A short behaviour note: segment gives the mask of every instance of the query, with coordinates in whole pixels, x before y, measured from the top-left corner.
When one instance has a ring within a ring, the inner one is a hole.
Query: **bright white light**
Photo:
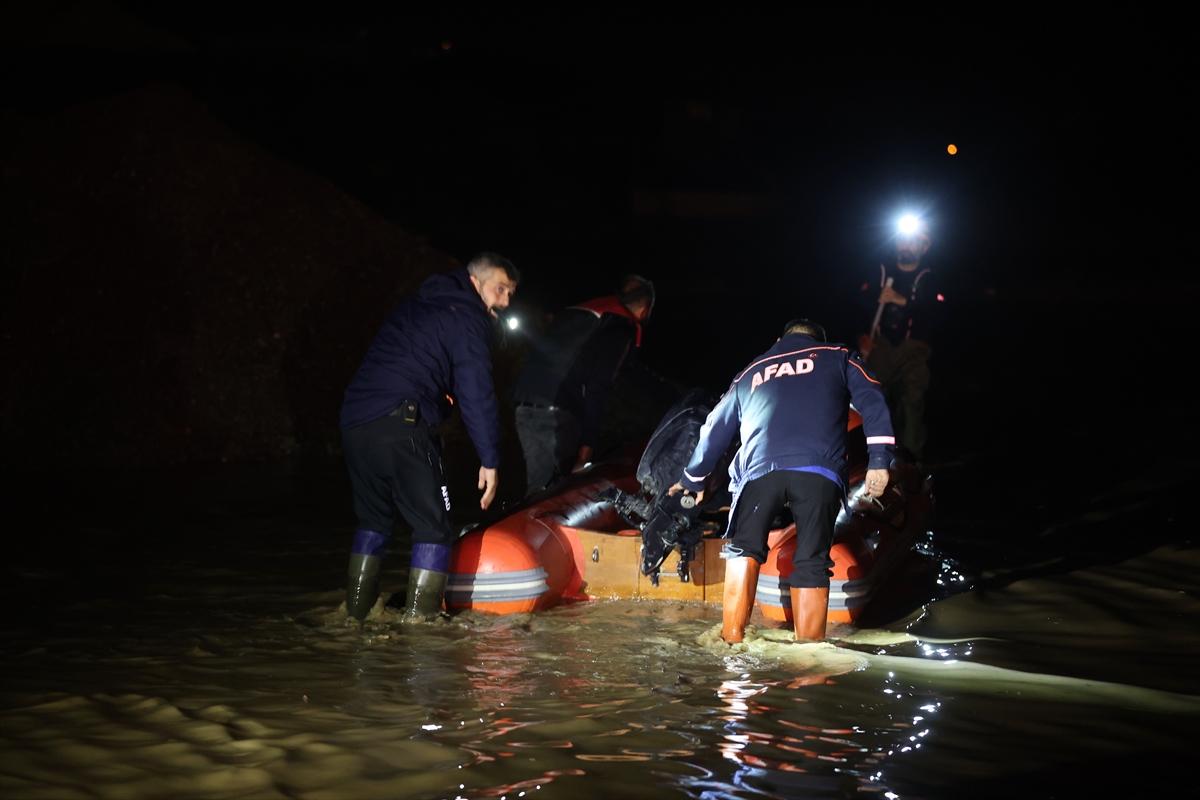
[[[910,213],[906,213],[899,218],[897,225],[899,233],[905,236],[910,236],[919,233],[922,229],[922,224],[920,219],[917,215]]]
[[[443,726],[436,724],[426,724],[421,726],[423,730],[432,731],[436,730],[440,730]]]
[[[519,328],[520,324],[519,318],[513,316],[507,317],[506,326],[511,330],[516,330]]]

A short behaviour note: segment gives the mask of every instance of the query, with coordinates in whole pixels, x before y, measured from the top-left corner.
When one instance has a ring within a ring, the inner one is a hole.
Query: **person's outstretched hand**
[[[498,488],[498,472],[497,468],[487,468],[481,466],[479,472],[478,489],[482,490],[483,494],[480,501],[480,508],[486,511],[494,499]]]
[[[677,482],[668,489],[668,496],[673,496],[685,490],[681,483]],[[704,490],[699,491],[694,493],[696,500],[696,504],[698,505],[702,503],[704,495]]]
[[[884,286],[879,297],[879,302],[889,304],[897,305],[903,307],[907,305],[908,301],[906,297],[898,292],[889,284]]]
[[[583,445],[579,447],[575,461],[571,469],[571,474],[576,474],[582,471],[586,468],[592,457],[593,451],[592,447],[588,445]]]
[[[868,469],[865,482],[867,494],[874,498],[881,497],[887,488],[890,478],[889,473],[887,469]]]

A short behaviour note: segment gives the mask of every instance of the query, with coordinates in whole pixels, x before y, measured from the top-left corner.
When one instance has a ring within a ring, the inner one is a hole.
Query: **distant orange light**
[[[446,40],[441,43],[441,49],[444,51],[450,51],[454,46],[452,41]]]
[[[958,151],[958,147],[952,143],[947,146],[947,152],[951,155],[955,155]]]

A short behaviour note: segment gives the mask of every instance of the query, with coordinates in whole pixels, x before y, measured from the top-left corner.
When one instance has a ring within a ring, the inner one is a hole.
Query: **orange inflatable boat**
[[[632,463],[603,463],[491,524],[469,532],[457,541],[445,596],[448,609],[500,614],[538,611],[564,603],[602,599],[684,600],[721,605],[725,564],[720,555],[725,521],[719,512],[695,520],[704,530],[692,547],[673,549],[657,574],[642,574],[642,532],[630,525],[609,501],[615,488],[631,494],[639,490]],[[829,602],[830,622],[853,622],[929,523],[933,505],[932,479],[908,464],[893,468],[889,489],[880,500],[870,500],[862,491],[866,460],[860,420],[852,411],[849,426],[850,448],[849,502],[838,518],[831,556],[834,563]],[[764,618],[782,624],[792,623],[788,584],[796,536],[792,524],[783,524],[770,534],[768,559],[760,571],[756,603]]]

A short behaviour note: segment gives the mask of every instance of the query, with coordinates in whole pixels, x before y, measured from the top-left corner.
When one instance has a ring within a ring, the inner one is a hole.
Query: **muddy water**
[[[839,628],[831,643],[797,646],[779,631],[754,628],[745,644],[730,649],[714,636],[720,610],[675,603],[602,602],[505,619],[465,614],[430,625],[405,626],[386,610],[361,629],[337,613],[348,531],[339,495],[287,494],[269,480],[236,481],[235,497],[206,489],[171,526],[152,513],[127,531],[116,517],[81,522],[69,540],[18,547],[5,569],[4,681],[0,691],[0,796],[7,798],[244,798],[854,797],[1069,796],[1081,792],[1171,795],[1187,793],[1200,707],[1195,681],[1200,663],[1200,558],[1189,533],[1156,502],[1174,486],[1130,481],[1103,497],[1033,509],[952,508],[864,628]],[[402,588],[404,558],[390,560],[384,588]]]

